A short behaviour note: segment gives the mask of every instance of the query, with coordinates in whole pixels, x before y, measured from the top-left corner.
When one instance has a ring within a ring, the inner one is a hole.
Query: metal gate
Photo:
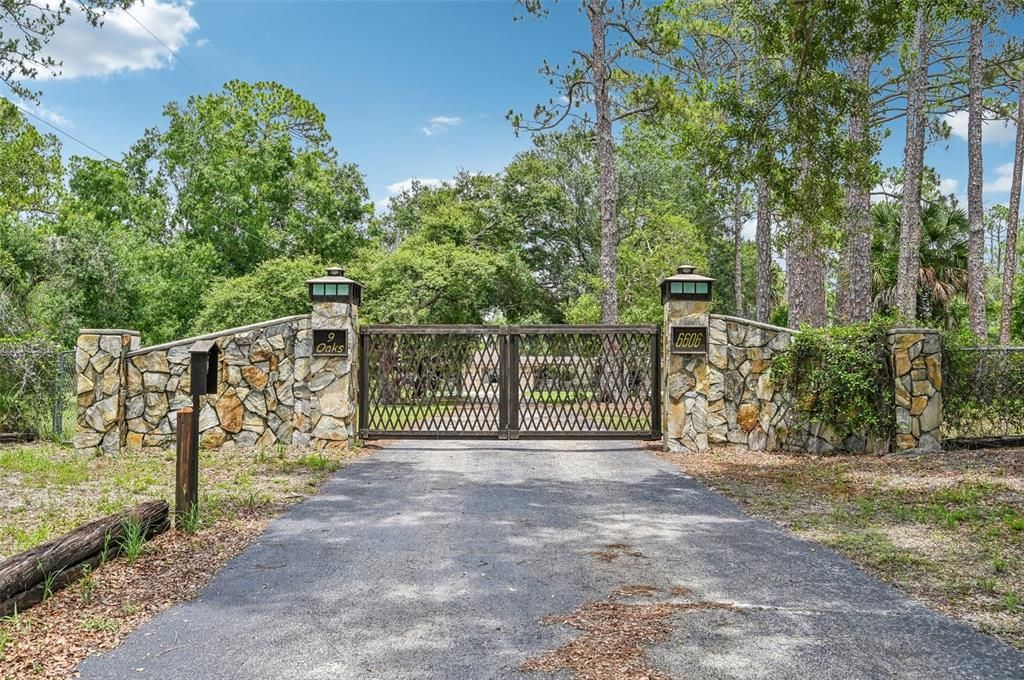
[[[359,427],[361,438],[402,437],[477,437],[656,438],[660,436],[660,329],[656,326],[371,326],[362,328],[360,340]]]

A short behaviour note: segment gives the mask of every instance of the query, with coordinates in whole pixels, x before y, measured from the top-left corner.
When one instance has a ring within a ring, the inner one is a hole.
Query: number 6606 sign
[[[671,328],[670,341],[670,352],[674,354],[702,354],[707,352],[707,327],[676,326]]]

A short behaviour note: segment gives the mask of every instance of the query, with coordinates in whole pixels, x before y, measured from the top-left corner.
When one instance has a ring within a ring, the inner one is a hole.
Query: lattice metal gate
[[[359,427],[362,438],[401,437],[479,437],[656,438],[660,436],[660,332],[657,326],[371,326],[362,328],[360,342]]]

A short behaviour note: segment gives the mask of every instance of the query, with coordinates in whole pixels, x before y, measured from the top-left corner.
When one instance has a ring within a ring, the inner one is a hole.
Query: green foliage
[[[948,437],[1009,436],[1024,436],[1024,351],[980,345],[978,340],[966,327],[945,334],[943,338],[943,401],[944,435]]]
[[[891,406],[892,382],[885,336],[890,324],[889,320],[881,319],[871,323],[818,329],[804,327],[795,335],[789,347],[771,360],[772,377],[786,393],[792,396],[795,411],[810,422],[833,426],[840,434],[871,433],[886,437],[891,427]]]
[[[230,277],[245,274],[268,257],[314,253],[331,261],[348,261],[363,240],[356,228],[370,212],[364,180],[354,165],[340,163],[326,130],[324,114],[311,102],[278,83],[230,81],[220,93],[190,97],[184,105],[173,101],[165,107],[166,129],[150,129],[132,149],[125,161],[133,181],[147,193],[173,198],[173,209],[167,216],[164,239],[182,234],[187,240],[211,244],[218,254],[219,272]]]
[[[515,323],[534,310],[538,301],[528,293],[537,289],[528,269],[515,253],[500,253],[489,250],[478,250],[449,243],[426,243],[418,239],[404,243],[392,253],[364,253],[352,272],[374,295],[364,297],[363,313],[366,319],[376,323],[481,323],[498,315]]]
[[[194,533],[200,528],[202,520],[198,504],[193,504],[187,508],[179,515],[175,515],[175,528],[186,533]]]
[[[140,331],[147,344],[156,344],[187,336],[195,326],[199,310],[205,310],[209,294],[216,289],[218,256],[210,243],[192,243],[182,240],[177,240],[165,245],[149,245],[136,251],[138,274],[138,304],[129,327]]]
[[[0,214],[30,212],[52,209],[61,188],[62,168],[59,143],[54,135],[43,135],[32,126],[14,104],[5,99],[0,99]],[[0,60],[4,50],[0,46]]]
[[[79,582],[79,590],[80,598],[83,604],[89,604],[92,600],[95,591],[97,586],[97,582],[93,572],[91,564],[86,564],[82,570]]]
[[[58,374],[57,353],[58,349],[53,343],[43,339],[30,338],[26,339],[0,339],[0,431],[7,432],[29,433],[37,435],[50,433],[54,388]],[[0,455],[0,466],[11,456],[16,456],[17,450]]]
[[[692,264],[700,271],[708,271],[707,258],[700,233],[686,218],[674,213],[670,205],[654,203],[640,215],[636,225],[622,240],[619,247],[619,283],[620,321],[624,323],[661,323],[663,309],[658,282],[664,277],[673,273],[680,264]]]
[[[962,301],[967,289],[967,240],[968,222],[965,211],[938,200],[926,203],[922,210],[921,243],[917,298],[918,321],[951,329],[958,319],[957,302]],[[877,304],[884,309],[891,309],[894,305],[898,264],[901,214],[899,204],[890,201],[875,204],[872,208],[872,225],[873,292]]]
[[[70,213],[54,226],[54,233],[49,239],[49,264],[52,274],[37,283],[28,299],[28,314],[42,331],[65,346],[72,346],[80,327],[122,328],[131,323],[140,304],[140,282],[142,273],[135,259],[138,241],[134,234],[120,227],[105,224],[85,213]]]
[[[146,528],[140,520],[136,517],[129,517],[123,520],[121,530],[121,535],[119,539],[119,552],[130,562],[134,562],[141,556],[145,548],[146,538]]]
[[[308,292],[305,283],[307,279],[322,275],[326,265],[315,256],[296,258],[277,258],[265,261],[256,267],[252,273],[224,280],[212,286],[202,299],[202,306],[192,325],[192,330],[196,335],[307,312],[309,308]]]

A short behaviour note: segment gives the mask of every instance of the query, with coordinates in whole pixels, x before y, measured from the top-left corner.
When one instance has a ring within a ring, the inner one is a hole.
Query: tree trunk
[[[168,504],[163,501],[149,501],[130,509],[86,524],[63,536],[13,556],[0,563],[0,616],[10,614],[16,607],[20,610],[42,600],[47,594],[47,589],[53,590],[73,581],[85,564],[96,564],[106,557],[103,553],[106,547],[111,558],[118,553],[126,519],[136,518],[147,537],[163,531],[168,525]]]
[[[825,291],[825,256],[815,236],[813,227],[802,220],[792,219],[788,226],[787,251],[787,263],[789,314],[789,326],[796,328],[803,324],[818,327],[826,325],[827,319],[827,311]],[[800,160],[799,182],[806,182],[810,160],[804,155]]]
[[[606,59],[606,0],[589,0],[586,6],[592,37],[591,69],[593,81],[595,114],[596,118],[595,139],[599,173],[598,184],[601,237],[599,272],[603,287],[601,298],[602,322],[608,324],[618,323],[617,260],[618,235],[616,208],[617,186],[614,163],[614,142],[612,130],[612,116],[609,89],[610,76]]]
[[[908,321],[916,321],[918,276],[920,267],[921,215],[921,179],[924,156],[926,115],[925,106],[925,95],[928,77],[928,63],[930,48],[930,23],[925,4],[921,3],[916,12],[914,27],[914,51],[910,73],[907,80],[906,127],[899,263],[897,272],[896,301],[897,312]]]
[[[968,215],[969,221],[967,271],[968,295],[968,314],[971,331],[979,338],[987,338],[987,327],[985,303],[985,275],[984,260],[985,238],[983,192],[982,137],[983,112],[982,49],[984,26],[982,21],[975,19],[970,23],[969,52],[968,125]]]
[[[870,195],[870,187],[860,182],[852,182],[847,186],[845,195],[846,213],[846,248],[841,278],[845,278],[846,293],[840,313],[843,318],[852,322],[868,322],[872,316],[872,281]],[[871,153],[868,91],[870,87],[871,61],[867,52],[860,52],[853,57],[850,64],[851,76],[864,90],[851,114],[849,135],[854,148],[863,154],[863,160],[867,162]]]
[[[772,231],[771,218],[770,191],[766,180],[760,178],[757,183],[757,222],[756,231],[757,265],[756,320],[763,323],[768,322],[771,312],[772,282]]]
[[[797,328],[803,324],[818,327],[824,326],[827,321],[827,311],[825,297],[824,259],[809,228],[795,220],[790,225],[786,259],[788,284],[787,289],[790,327]]]
[[[737,184],[735,191],[732,220],[733,224],[734,270],[733,274],[734,296],[734,312],[736,316],[743,316],[744,301],[743,296],[742,253],[743,201],[742,188]]]
[[[1002,308],[1001,312],[999,341],[1001,345],[1010,345],[1010,325],[1013,294],[1017,263],[1017,235],[1020,222],[1020,213],[1022,174],[1024,167],[1024,75],[1018,83],[1018,98],[1015,151],[1009,200],[1006,239],[1004,250],[1004,258],[1002,288]]]

